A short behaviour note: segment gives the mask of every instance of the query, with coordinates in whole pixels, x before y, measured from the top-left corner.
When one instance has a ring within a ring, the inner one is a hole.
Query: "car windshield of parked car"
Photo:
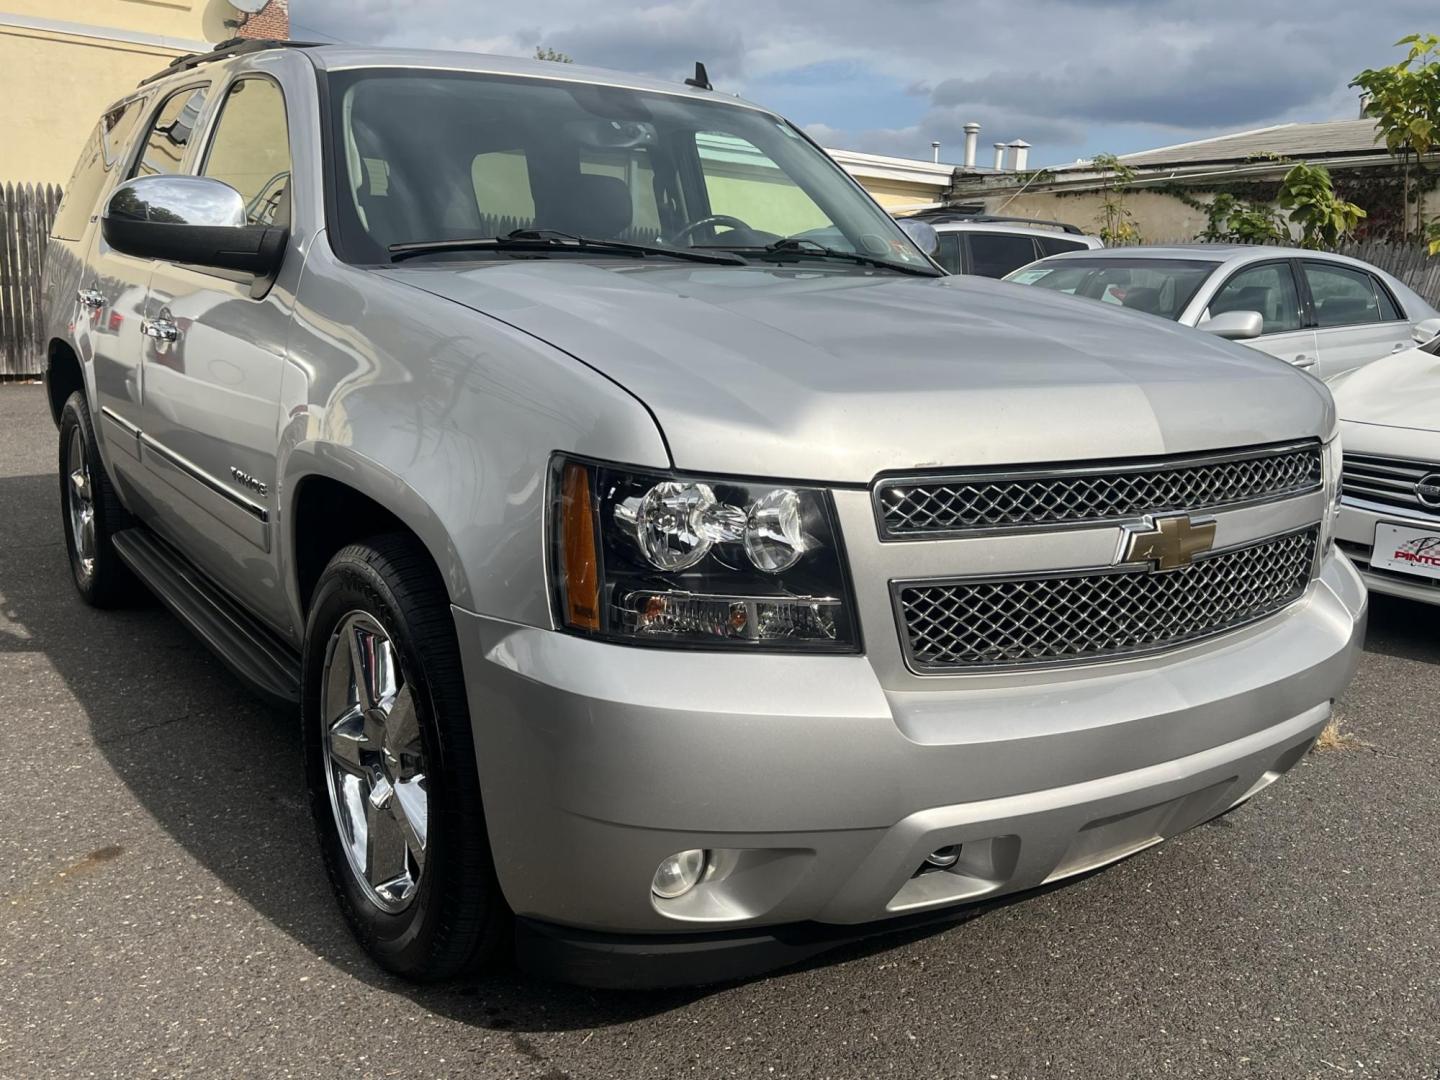
[[[688,96],[572,81],[473,73],[361,70],[331,73],[333,217],[342,256],[354,262],[386,262],[395,245],[501,237],[522,230],[688,251],[727,249],[790,261],[833,258],[821,249],[852,256],[835,264],[854,266],[860,257],[910,270],[934,267],[892,220],[825,155],[788,123],[760,109]],[[439,258],[509,257],[520,253],[493,246],[480,252],[435,251]],[[780,251],[766,247],[796,237]]]
[[[1052,262],[1041,261],[1012,273],[1006,280],[1093,299],[1173,320],[1177,320],[1203,282],[1215,268],[1215,263],[1195,260],[1125,259],[1065,259]]]

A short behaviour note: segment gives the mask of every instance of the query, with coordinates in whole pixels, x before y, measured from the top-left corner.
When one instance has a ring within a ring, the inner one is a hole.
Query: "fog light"
[[[708,863],[708,851],[701,849],[690,849],[671,856],[661,861],[655,873],[652,883],[652,893],[663,899],[672,899],[680,897],[692,889],[701,879]]]
[[[940,848],[927,855],[925,861],[926,866],[941,869],[947,869],[955,865],[960,857],[961,845],[949,845]]]

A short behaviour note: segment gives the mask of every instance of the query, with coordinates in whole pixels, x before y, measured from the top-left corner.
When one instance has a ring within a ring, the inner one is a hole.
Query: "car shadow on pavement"
[[[539,982],[510,971],[445,988],[418,987],[390,977],[371,964],[350,936],[332,899],[315,843],[306,798],[296,717],[255,700],[167,611],[151,600],[125,610],[102,612],[84,607],[71,586],[51,475],[0,478],[0,646],[0,664],[6,653],[42,653],[65,683],[88,720],[91,742],[145,810],[190,854],[254,909],[306,949],[351,977],[461,1022],[518,1033],[572,1030],[626,1023],[685,1006],[724,987],[662,992],[601,992]],[[1418,605],[1377,598],[1372,609],[1369,649],[1392,655],[1440,663],[1440,642]],[[799,966],[802,970],[865,957],[944,930],[940,924],[833,949]],[[1032,898],[1029,894],[972,910],[971,914]]]
[[[1414,601],[1371,593],[1366,651],[1401,659],[1440,664],[1440,624],[1434,607]]]

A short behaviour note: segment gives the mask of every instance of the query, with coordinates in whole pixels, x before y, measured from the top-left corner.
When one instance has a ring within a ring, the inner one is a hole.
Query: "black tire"
[[[485,823],[459,651],[447,591],[427,553],[409,536],[388,533],[344,548],[333,557],[317,583],[306,627],[302,703],[307,781],[324,862],[343,913],[361,944],[383,968],[408,979],[430,983],[484,970],[502,961],[513,938],[510,915],[497,881]],[[322,689],[327,673],[331,639],[357,611],[374,620],[387,636],[414,704],[424,756],[428,826],[423,865],[406,908],[389,912],[373,899],[349,860],[331,799],[330,717],[322,715]]]
[[[58,466],[61,518],[73,580],[82,599],[91,606],[105,608],[121,606],[133,600],[139,590],[139,584],[116,552],[112,540],[115,533],[134,524],[118,498],[102,463],[88,406],[83,392],[77,390],[65,402],[59,420]],[[91,514],[91,546],[88,562],[82,554],[72,509],[73,480],[72,439],[83,448],[83,467],[87,475],[88,503]]]

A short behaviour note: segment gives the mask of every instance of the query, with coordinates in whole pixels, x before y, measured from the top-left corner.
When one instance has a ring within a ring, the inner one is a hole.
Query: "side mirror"
[[[1245,340],[1259,337],[1263,332],[1263,316],[1259,312],[1251,310],[1233,310],[1220,313],[1200,323],[1196,328],[1228,340]]]
[[[922,252],[928,256],[933,256],[939,247],[939,235],[932,225],[926,222],[910,218],[898,220],[899,226]]]
[[[136,257],[253,273],[260,278],[273,274],[283,258],[287,229],[248,224],[244,199],[233,187],[211,178],[191,176],[149,176],[132,179],[120,185],[106,202],[101,223],[103,238],[116,250]]]
[[[1412,331],[1412,336],[1415,341],[1421,344],[1425,344],[1440,335],[1440,318],[1432,318],[1416,323]]]

